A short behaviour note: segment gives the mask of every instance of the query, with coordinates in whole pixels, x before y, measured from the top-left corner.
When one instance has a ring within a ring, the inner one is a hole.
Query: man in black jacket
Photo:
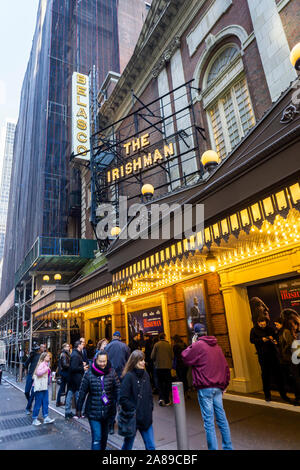
[[[24,364],[24,368],[29,370],[26,379],[25,392],[24,392],[27,399],[26,414],[30,415],[32,405],[34,398],[34,388],[32,387],[33,383],[33,375],[41,354],[46,351],[46,346],[43,344],[39,345],[37,342],[33,342],[32,351],[27,359]]]
[[[83,348],[83,344],[79,339],[74,345],[74,349],[71,355],[70,362],[68,380],[68,390],[66,398],[65,409],[65,418],[71,418],[75,415],[71,411],[71,407],[73,395],[75,395],[75,400],[77,403],[78,395],[82,378],[86,370],[88,370],[88,366],[83,364],[82,352]]]
[[[112,338],[112,341],[106,346],[105,351],[107,351],[109,360],[112,366],[115,370],[120,380],[123,369],[126,363],[129,358],[130,354],[130,349],[126,344],[121,341],[121,335],[119,331],[115,331]],[[109,429],[109,434],[114,434],[114,424],[117,411],[115,407],[115,413],[111,415]]]
[[[267,320],[264,315],[260,314],[257,318],[255,325],[251,330],[250,335],[250,342],[255,345],[261,369],[262,378],[264,395],[267,402],[271,401],[271,380],[273,375],[282,399],[288,402],[290,401],[286,394],[284,387],[284,381],[282,376],[278,357],[276,348],[277,344],[276,336],[276,332],[274,328],[267,324]]]
[[[69,371],[70,361],[70,346],[68,343],[64,343],[62,347],[62,351],[60,355],[58,367],[58,372],[60,376],[61,380],[61,382],[59,390],[57,396],[56,405],[57,407],[62,406],[61,400],[61,396],[64,392],[65,394],[65,389],[67,384]]]

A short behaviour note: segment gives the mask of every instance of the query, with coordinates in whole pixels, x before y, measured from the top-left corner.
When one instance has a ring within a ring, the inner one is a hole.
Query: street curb
[[[23,393],[24,393],[24,390],[6,378],[2,377],[2,381],[4,381]],[[112,447],[112,450],[121,450],[121,447],[117,447],[115,443],[113,442],[108,438],[107,442],[108,446]],[[80,420],[74,420],[75,424],[76,423],[82,428],[91,434],[90,428],[88,428],[81,423]],[[50,409],[63,417],[66,415],[49,404],[49,407]]]
[[[271,408],[281,409],[287,411],[293,412],[300,413],[300,407],[285,403],[275,402],[276,401],[267,402],[263,399],[256,398],[237,395],[235,395],[228,393],[224,393],[223,396],[223,400],[234,401],[250,404],[263,406]]]

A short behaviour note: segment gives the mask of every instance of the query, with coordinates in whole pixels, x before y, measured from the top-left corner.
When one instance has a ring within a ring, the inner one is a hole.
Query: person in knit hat
[[[185,364],[192,367],[193,385],[197,390],[199,403],[206,433],[207,445],[209,450],[218,450],[218,445],[215,428],[214,417],[216,417],[216,421],[222,436],[222,446],[223,450],[232,450],[231,434],[225,412],[223,406],[223,393],[226,389],[229,383],[230,377],[230,373],[228,365],[223,353],[214,336],[207,336],[205,325],[198,323],[194,325],[194,335],[192,344],[182,352],[182,358]]]
[[[77,415],[80,419],[84,402],[87,395],[87,401],[85,407],[85,414],[88,418],[91,429],[92,439],[91,450],[105,450],[109,431],[109,422],[115,411],[115,406],[119,399],[120,382],[115,370],[112,368],[105,351],[99,351],[94,359],[91,367],[83,377],[80,387],[76,405]]]

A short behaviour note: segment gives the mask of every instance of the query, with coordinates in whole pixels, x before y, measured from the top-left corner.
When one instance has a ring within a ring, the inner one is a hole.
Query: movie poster
[[[188,337],[190,344],[192,339],[194,326],[197,323],[204,324],[207,333],[207,323],[205,306],[204,297],[204,287],[202,283],[198,283],[184,288],[184,293],[186,314],[188,330]]]
[[[279,283],[278,284],[279,293],[282,309],[289,308],[295,310],[300,314],[300,279],[287,280]]]
[[[164,331],[163,326],[162,306],[156,306],[151,308],[150,308],[128,313],[128,325],[129,343],[136,333],[140,333],[142,338],[146,334],[151,335],[151,336],[160,334]]]
[[[247,288],[250,306],[251,310],[252,320],[258,316],[259,312],[264,313],[264,306],[267,307],[270,320],[273,321],[280,316],[281,310],[288,308],[295,310],[300,314],[300,278],[291,279],[251,286]],[[259,305],[260,302],[261,308]]]

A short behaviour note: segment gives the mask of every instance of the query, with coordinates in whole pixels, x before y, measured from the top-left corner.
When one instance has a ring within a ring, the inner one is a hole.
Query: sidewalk
[[[224,396],[224,406],[230,426],[234,448],[238,450],[263,450],[267,449],[286,450],[300,450],[300,408],[288,404],[275,402],[266,403],[263,398],[247,397],[227,392]],[[173,407],[159,407],[158,402],[158,396],[154,394],[154,403],[153,422],[156,446],[157,450],[177,450],[175,419]],[[189,443],[190,450],[207,450],[204,428],[196,393],[191,393],[191,399],[186,400],[186,407]],[[25,382],[16,382],[14,377],[5,371],[2,378],[21,391],[25,389]],[[120,449],[124,439],[116,433],[109,436],[108,445],[116,449]],[[57,408],[51,398],[51,387],[49,393],[50,408],[57,413],[64,416],[64,407]],[[135,450],[144,449],[143,440],[138,432],[134,445]],[[79,424],[89,431],[88,419],[77,419]],[[221,449],[221,441],[219,432],[217,431],[219,445]],[[24,409],[26,400],[24,396]]]

